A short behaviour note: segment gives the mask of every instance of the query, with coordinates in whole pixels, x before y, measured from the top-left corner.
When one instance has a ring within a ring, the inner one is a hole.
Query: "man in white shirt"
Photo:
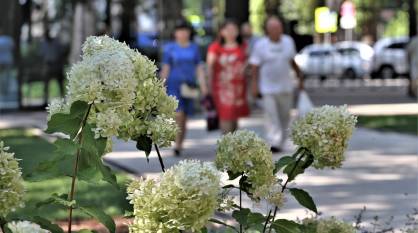
[[[296,52],[294,41],[290,36],[283,34],[283,28],[282,23],[279,18],[272,16],[267,19],[265,26],[267,36],[257,41],[250,57],[249,62],[252,66],[252,92],[254,96],[262,96],[263,100],[265,115],[266,137],[271,146],[273,152],[280,152],[286,139],[286,130],[288,129],[290,118],[290,111],[293,105],[293,80],[291,74],[292,67],[299,78],[299,89],[303,89],[303,81],[301,72],[294,60]]]

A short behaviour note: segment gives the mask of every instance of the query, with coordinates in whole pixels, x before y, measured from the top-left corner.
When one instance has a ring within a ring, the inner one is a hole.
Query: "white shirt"
[[[269,38],[265,37],[257,41],[252,51],[249,61],[250,64],[260,66],[259,86],[261,94],[276,94],[286,92],[293,92],[293,81],[291,75],[291,62],[296,53],[295,45],[293,40],[290,36],[282,35],[281,39],[277,42],[272,42]]]

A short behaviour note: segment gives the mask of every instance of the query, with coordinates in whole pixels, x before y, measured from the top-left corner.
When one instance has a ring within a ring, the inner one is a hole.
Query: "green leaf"
[[[296,222],[284,219],[278,219],[273,222],[271,226],[276,232],[285,233],[302,233],[300,230],[300,225],[297,223]]]
[[[241,173],[234,173],[231,171],[227,171],[227,172],[229,179],[229,180],[233,180],[237,178],[243,174]]]
[[[209,218],[209,222],[211,222],[225,226],[236,231],[237,232],[239,231],[233,226],[228,224],[216,219],[212,218],[210,220]]]
[[[68,202],[68,196],[67,194],[63,194],[59,195],[55,193],[51,195],[51,197],[43,201],[37,203],[36,206],[38,208],[44,206],[44,205],[55,204],[65,207],[75,207],[76,205],[76,201],[74,200],[70,202],[69,200]]]
[[[79,207],[78,209],[88,215],[96,219],[104,225],[110,232],[111,233],[115,233],[116,227],[114,220],[108,215],[101,210],[93,207]]]
[[[8,228],[7,224],[5,227],[4,225],[4,230],[5,232],[3,233],[14,233]]]
[[[284,167],[290,163],[295,161],[295,159],[291,156],[285,156],[281,158],[277,161],[276,161],[274,170],[274,174],[276,174],[278,172]]]
[[[293,188],[289,188],[290,192],[301,205],[316,213],[318,213],[317,210],[317,208],[311,196],[305,191],[301,189]]]
[[[307,169],[314,161],[314,156],[312,154],[308,154],[302,165],[303,170],[304,169]]]
[[[313,155],[309,154],[305,154],[303,159],[301,159],[298,163],[296,160],[292,162],[291,162],[284,168],[283,172],[288,175],[288,178],[289,182],[293,180],[300,174],[304,173],[305,169],[307,168],[313,163],[314,159]]]
[[[146,155],[147,160],[149,163],[149,154],[151,153],[152,147],[152,139],[147,136],[144,135],[139,137],[134,141],[138,142],[136,144],[136,148],[141,151],[144,151]]]
[[[223,189],[227,189],[234,188],[238,188],[231,184],[228,185],[226,185],[221,188]]]
[[[97,233],[97,231],[94,231],[86,229],[81,229],[83,230],[80,230],[76,233]]]
[[[203,233],[208,233],[208,231],[206,227],[205,227],[203,228],[202,228],[200,232]]]
[[[50,120],[48,121],[47,126],[46,133],[53,133],[60,132],[65,134],[70,135],[71,139],[73,139],[77,133],[80,127],[82,119],[86,113],[89,105],[85,102],[81,101],[76,101],[71,105],[70,109],[70,113],[57,113],[51,116]]]
[[[42,229],[48,230],[52,233],[64,233],[63,229],[62,229],[56,224],[52,223],[47,219],[43,218],[39,216],[36,216],[31,219],[32,222],[36,223],[41,226]]]
[[[255,225],[263,223],[266,221],[266,217],[260,213],[254,213],[252,212],[248,214],[247,219],[248,225],[253,226],[251,225]]]
[[[247,208],[243,208],[240,210],[234,210],[232,213],[232,217],[239,223],[244,226],[248,225],[247,224],[248,216],[251,211]]]

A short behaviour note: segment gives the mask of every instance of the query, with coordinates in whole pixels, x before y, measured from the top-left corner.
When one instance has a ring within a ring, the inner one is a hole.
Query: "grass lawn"
[[[414,135],[418,135],[418,115],[399,115],[395,116],[358,116],[358,126],[384,131],[389,131],[394,132],[405,133]]]
[[[15,156],[21,160],[20,162],[24,176],[29,174],[35,168],[39,162],[47,159],[50,154],[54,149],[53,145],[47,141],[33,134],[33,131],[22,129],[6,129],[0,131],[0,140],[4,141],[6,145],[10,146],[10,151],[15,152]],[[123,215],[125,211],[129,206],[125,198],[125,190],[124,185],[130,180],[126,175],[118,174],[117,178],[122,187],[119,190],[105,183],[89,184],[85,182],[78,182],[76,197],[78,202],[85,202],[92,206],[99,207],[112,216]],[[68,193],[71,181],[69,177],[63,177],[46,181],[34,182],[24,182],[27,189],[26,199],[28,203],[34,203],[48,198],[50,194],[56,193],[61,194]],[[33,205],[27,204],[26,207],[17,211],[15,215],[39,214],[52,220],[60,220],[65,219],[67,215],[67,211],[57,206],[48,206],[37,208]],[[86,218],[75,210],[74,216],[77,218]]]

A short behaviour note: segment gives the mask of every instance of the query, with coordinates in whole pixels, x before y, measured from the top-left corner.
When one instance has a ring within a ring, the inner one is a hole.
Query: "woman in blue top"
[[[179,127],[179,132],[176,138],[176,143],[174,151],[175,155],[179,156],[182,149],[183,142],[186,132],[186,128],[187,116],[193,115],[193,99],[191,98],[184,97],[184,93],[181,93],[181,85],[187,85],[193,88],[199,84],[202,95],[205,96],[207,92],[205,81],[203,65],[198,46],[192,42],[193,34],[193,29],[190,24],[184,21],[176,25],[174,33],[174,37],[175,41],[166,44],[163,49],[161,77],[165,80],[168,94],[174,96],[178,99],[179,103],[176,115],[176,121]],[[197,83],[196,76],[198,80]]]

